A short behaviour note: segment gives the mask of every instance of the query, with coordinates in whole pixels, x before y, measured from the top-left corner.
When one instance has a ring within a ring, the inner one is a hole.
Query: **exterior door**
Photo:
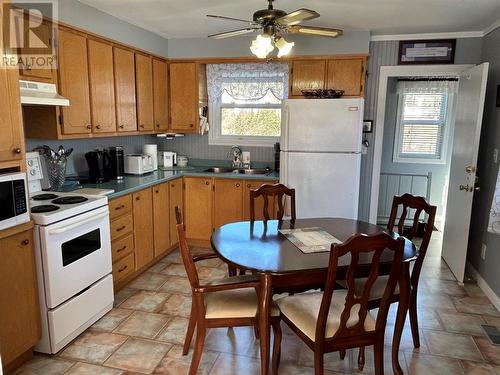
[[[452,156],[450,170],[450,179],[443,237],[442,256],[459,282],[463,282],[464,278],[473,195],[475,190],[476,171],[478,151],[481,129],[489,63],[484,63],[467,70],[460,74],[459,88],[457,100],[457,107]]]

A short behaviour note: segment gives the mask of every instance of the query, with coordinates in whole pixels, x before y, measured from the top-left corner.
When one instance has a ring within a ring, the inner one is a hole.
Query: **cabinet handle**
[[[117,250],[118,253],[126,249],[128,247],[126,245],[121,248]]]
[[[29,72],[30,71],[32,70],[32,65],[28,64],[27,63],[26,68]]]
[[[155,193],[158,194],[159,192],[159,190],[155,190]]]
[[[101,126],[100,125],[96,125],[96,129],[101,129]]]
[[[138,195],[136,198],[136,201],[139,201],[140,199],[140,197]]]
[[[207,181],[204,183],[208,186],[210,183],[211,182]]]
[[[88,129],[92,129],[92,128],[91,124],[87,124],[86,127]]]
[[[121,227],[116,229],[116,232],[119,232],[125,229],[127,227],[125,225]]]
[[[160,124],[156,124],[156,127],[159,128],[160,128]]]
[[[142,124],[141,123],[140,128],[144,129],[142,128],[144,128],[146,127]]]
[[[121,129],[124,129],[124,125],[119,125],[120,130]]]
[[[170,185],[173,189],[175,186],[175,184],[173,183]]]
[[[16,148],[12,151],[14,151],[14,153],[19,154],[21,153],[21,148]]]
[[[237,182],[236,187],[240,187],[240,184],[238,183]]]
[[[121,206],[117,207],[115,207],[115,210],[119,210],[125,208],[125,205],[122,204]]]
[[[22,245],[25,246],[29,244],[31,242],[27,239],[26,239],[22,241]]]
[[[125,266],[119,269],[118,272],[120,273],[127,269],[129,267],[125,265]]]
[[[189,124],[189,127],[192,128],[194,127],[194,124]]]

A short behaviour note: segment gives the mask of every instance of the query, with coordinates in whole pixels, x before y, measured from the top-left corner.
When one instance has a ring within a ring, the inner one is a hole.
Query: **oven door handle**
[[[106,217],[109,215],[107,211],[106,213],[104,213],[98,214],[87,219],[85,219],[74,224],[73,224],[59,228],[49,230],[48,233],[52,235],[53,234],[57,234],[64,233],[75,228],[80,227],[80,226],[96,220],[97,219]]]

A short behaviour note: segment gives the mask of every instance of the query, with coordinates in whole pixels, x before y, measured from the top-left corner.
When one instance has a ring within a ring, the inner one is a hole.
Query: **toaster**
[[[151,155],[145,154],[126,154],[124,161],[124,172],[127,174],[140,175],[154,171],[153,159]]]

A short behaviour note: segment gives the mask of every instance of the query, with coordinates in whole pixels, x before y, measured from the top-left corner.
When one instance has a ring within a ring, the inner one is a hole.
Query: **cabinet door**
[[[265,184],[273,184],[278,181],[264,181],[248,180],[244,182],[243,207],[243,214],[244,220],[250,220],[250,190],[256,189]],[[263,220],[264,218],[263,212],[264,206],[264,200],[262,197],[258,197],[255,202],[255,214],[256,220]],[[276,211],[274,199],[271,199],[269,203],[270,205],[269,210],[271,218],[275,218],[275,211]]]
[[[182,179],[178,179],[170,182],[169,185],[169,210],[170,214],[169,218],[170,230],[170,245],[172,246],[178,243],[178,235],[176,226],[175,207],[179,207],[184,215],[183,202],[183,183]]]
[[[37,282],[36,277],[32,229],[13,235],[0,240],[0,255],[2,260],[0,264],[0,302],[2,306],[0,312],[0,352],[3,363],[7,364],[35,345],[39,338],[40,332],[40,319],[37,292]]]
[[[153,250],[154,246],[153,235],[153,221],[152,189],[150,188],[139,191],[133,194],[133,208],[134,224],[135,246],[135,260],[136,270],[140,269],[147,264],[153,259]]]
[[[135,74],[135,61],[133,52],[120,48],[114,47],[114,76],[116,107],[117,132],[124,132],[137,131],[136,95]]]
[[[113,50],[111,45],[90,39],[88,43],[89,70],[91,98],[91,110],[92,116],[93,132],[98,133],[107,133],[116,131],[116,114],[114,88],[113,55]]]
[[[198,84],[196,63],[170,63],[170,115],[171,129],[175,131],[186,132],[196,132],[199,120],[198,107],[199,109],[198,96]]]
[[[0,162],[7,161],[21,160],[23,149],[23,126],[21,118],[21,109],[19,89],[19,74],[17,69],[7,69],[4,67],[0,67],[0,92],[4,93],[0,102]]]
[[[292,62],[292,70],[290,78],[291,80],[289,96],[303,96],[301,90],[312,89],[322,89],[325,87],[326,71],[326,60],[298,60]]]
[[[225,179],[214,179],[214,228],[217,228],[225,224],[242,220],[243,216],[243,181],[239,180]]]
[[[184,217],[184,221],[186,228],[186,235],[188,239],[209,240],[212,233],[212,210],[213,206],[212,199],[212,185],[213,183],[211,178],[184,177],[185,188]]]
[[[70,106],[65,107],[61,107],[62,115],[62,130],[63,134],[82,134],[91,132],[90,97],[87,52],[87,42],[86,37],[60,29],[59,32],[59,70],[59,76],[60,94],[70,100]]]
[[[155,130],[166,131],[168,130],[168,66],[166,62],[157,59],[153,59],[153,88],[154,98],[153,102],[154,106],[154,118]]]
[[[138,127],[139,131],[152,131],[154,128],[153,124],[154,120],[153,105],[153,92],[152,57],[139,54],[135,54],[136,74],[137,107]]]
[[[354,58],[352,59],[336,59],[328,61],[328,71],[327,88],[344,90],[344,96],[363,96],[364,74],[365,76],[364,67],[364,58]]]
[[[170,227],[169,223],[170,215],[169,211],[170,207],[169,198],[169,183],[164,183],[153,187],[153,202],[154,224],[154,256],[157,257],[163,254],[170,246]]]
[[[51,30],[52,25],[46,21],[40,24],[39,20],[35,19],[33,16],[29,17],[26,15],[24,22],[30,22],[30,28],[25,28],[25,40],[29,40],[30,36],[27,35],[30,33],[34,33],[41,43],[46,46],[52,46],[51,34]],[[20,72],[24,79],[37,81],[54,82],[53,69],[42,69],[29,63],[25,64]],[[42,46],[40,52],[38,52],[38,48],[33,50],[30,54],[47,53]]]

